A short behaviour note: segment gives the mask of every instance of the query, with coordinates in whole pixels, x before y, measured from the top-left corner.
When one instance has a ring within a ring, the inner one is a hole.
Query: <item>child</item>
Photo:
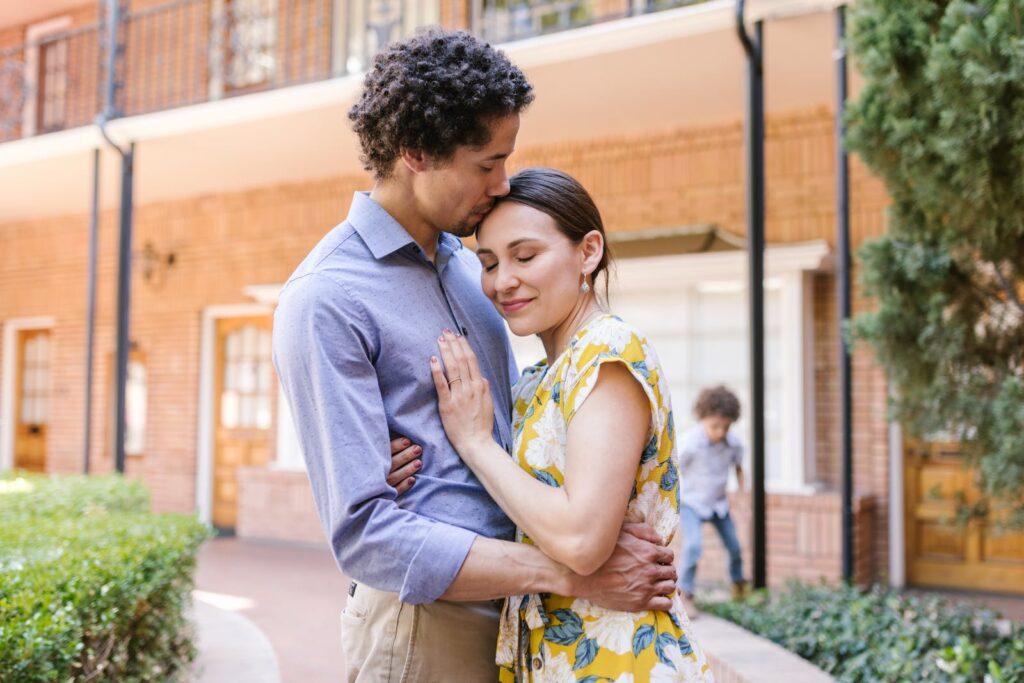
[[[681,502],[680,513],[683,536],[682,570],[680,576],[680,589],[691,617],[697,615],[693,602],[694,584],[698,560],[702,555],[701,532],[703,523],[710,522],[715,528],[729,553],[729,568],[733,597],[739,597],[744,594],[746,586],[743,576],[741,550],[734,525],[730,515],[726,489],[730,467],[735,467],[739,488],[743,490],[742,446],[738,438],[729,429],[740,417],[740,406],[738,398],[722,385],[703,389],[694,404],[694,414],[699,423],[687,431],[681,441],[680,454],[681,476]]]

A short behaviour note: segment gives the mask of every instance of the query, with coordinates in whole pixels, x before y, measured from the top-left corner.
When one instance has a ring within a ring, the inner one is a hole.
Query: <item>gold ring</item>
[[[461,377],[457,377],[448,381],[449,388],[450,387],[451,387],[453,383],[463,380],[462,379]]]

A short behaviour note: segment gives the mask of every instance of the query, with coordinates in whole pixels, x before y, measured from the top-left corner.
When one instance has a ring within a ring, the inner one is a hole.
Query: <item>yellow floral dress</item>
[[[649,438],[641,457],[625,520],[651,524],[667,546],[679,525],[679,482],[669,390],[654,351],[644,337],[618,317],[603,314],[580,329],[549,369],[546,360],[526,369],[513,390],[513,454],[520,466],[545,484],[559,488],[564,482],[567,426],[594,387],[601,364],[614,361],[625,365],[645,390],[653,410]],[[619,612],[605,609],[580,598],[546,594],[509,597],[503,611],[496,660],[500,668],[500,681],[599,682],[629,683],[668,681],[709,681],[713,678],[708,661],[691,638],[691,627],[677,593],[670,612]],[[533,544],[530,538],[520,529],[516,541]]]

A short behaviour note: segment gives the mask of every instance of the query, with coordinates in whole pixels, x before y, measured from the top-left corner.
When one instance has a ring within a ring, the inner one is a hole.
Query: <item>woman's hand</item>
[[[440,416],[449,440],[463,459],[471,466],[475,451],[493,441],[492,434],[494,418],[493,404],[487,380],[481,375],[475,355],[465,337],[457,337],[450,330],[446,330],[438,341],[443,368],[437,357],[432,357],[430,362],[431,372],[438,395]]]
[[[397,494],[400,495],[411,489],[415,482],[414,474],[422,468],[422,448],[418,445],[412,444],[410,440],[404,437],[397,437],[391,440],[391,469],[386,479],[387,483],[396,489]]]

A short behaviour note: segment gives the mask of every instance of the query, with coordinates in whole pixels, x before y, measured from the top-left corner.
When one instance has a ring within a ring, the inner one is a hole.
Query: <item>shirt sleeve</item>
[[[734,466],[743,467],[744,448],[742,442],[737,438],[733,438],[731,443],[732,449],[732,462]]]
[[[468,530],[432,520],[397,506],[395,489],[385,482],[390,468],[390,433],[373,359],[377,343],[362,311],[339,283],[314,273],[291,282],[283,291],[274,317],[273,358],[297,431],[318,514],[341,572],[380,590],[398,593],[402,601],[413,604],[435,601],[447,590],[463,563],[477,534]]]

